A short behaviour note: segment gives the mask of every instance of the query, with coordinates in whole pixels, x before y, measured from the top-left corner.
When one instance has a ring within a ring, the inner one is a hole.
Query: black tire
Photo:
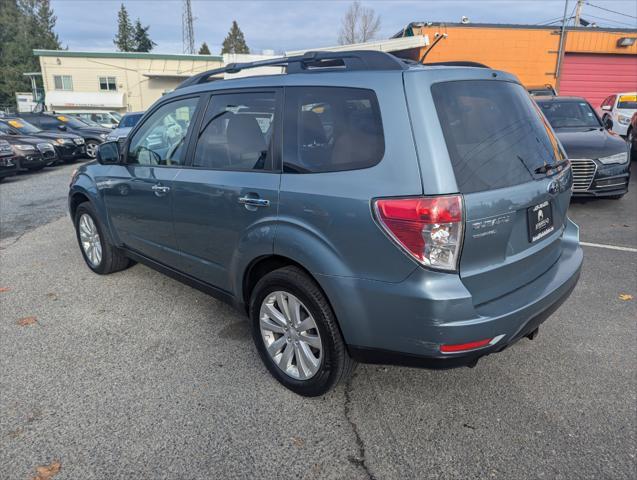
[[[300,395],[311,397],[322,395],[348,377],[357,363],[349,356],[334,314],[327,299],[317,283],[298,267],[289,266],[271,272],[260,279],[252,291],[249,309],[252,328],[253,339],[263,362],[270,372],[282,385]],[[322,360],[318,371],[308,380],[298,380],[288,375],[279,368],[267,351],[261,332],[259,315],[262,303],[274,291],[283,291],[291,293],[299,299],[314,318],[322,341]]]
[[[112,245],[104,232],[104,229],[94,208],[90,202],[84,202],[78,206],[75,215],[74,222],[78,244],[83,257],[87,265],[93,272],[103,275],[113,273],[127,268],[131,265],[131,261]],[[85,252],[80,238],[79,223],[83,214],[89,215],[93,221],[97,229],[102,249],[101,261],[97,265],[93,265]]]

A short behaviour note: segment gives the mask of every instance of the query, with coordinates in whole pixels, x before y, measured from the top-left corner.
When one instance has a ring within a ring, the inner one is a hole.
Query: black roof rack
[[[235,73],[247,69],[269,66],[277,66],[286,67],[286,73],[312,73],[322,71],[359,70],[404,70],[408,68],[402,60],[385,52],[368,50],[344,51],[340,52],[322,51],[307,52],[302,55],[242,63],[231,63],[223,67],[196,74],[179,84],[175,89],[206,83],[211,76],[223,73]]]
[[[446,61],[448,62],[443,62],[425,63],[422,65],[427,66],[459,66],[468,67],[487,68],[491,68],[484,64],[478,62],[468,61]]]

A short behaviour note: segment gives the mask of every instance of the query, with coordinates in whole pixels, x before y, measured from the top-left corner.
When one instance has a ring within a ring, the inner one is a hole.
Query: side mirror
[[[115,164],[119,163],[120,153],[120,147],[118,141],[111,141],[100,144],[97,151],[96,158],[97,162],[104,165]]]
[[[603,121],[604,127],[605,129],[610,130],[613,128],[613,120],[608,116],[606,116]]]
[[[58,125],[58,129],[62,131],[66,131],[67,129],[66,125]]]
[[[605,105],[601,107],[601,110],[607,111],[611,111],[612,110],[610,105]]]

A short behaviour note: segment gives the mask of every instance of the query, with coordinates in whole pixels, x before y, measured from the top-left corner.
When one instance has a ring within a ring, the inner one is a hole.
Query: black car
[[[34,126],[22,118],[12,118],[2,117],[0,120],[0,134],[14,136],[19,139],[23,136],[38,138],[53,145],[59,161],[70,163],[82,158],[86,158],[85,141],[81,136],[75,134],[58,131],[48,131],[42,130]]]
[[[18,171],[18,163],[10,144],[7,141],[0,139],[0,183],[5,177],[16,175]]]
[[[47,166],[54,164],[57,160],[57,155],[52,144],[36,137],[5,135],[0,134],[0,140],[4,140],[9,143],[18,162],[19,169],[33,171],[41,170]]]
[[[21,113],[19,116],[38,128],[48,131],[61,131],[76,134],[84,138],[86,145],[86,154],[90,159],[95,158],[98,146],[104,142],[111,130],[103,127],[92,127],[71,116],[62,114],[42,113]]]
[[[565,149],[570,160],[574,177],[573,196],[585,196],[615,198],[620,198],[627,192],[630,174],[628,145],[622,137],[610,131],[612,120],[604,125],[593,108],[583,97],[536,97],[535,99],[551,125]]]

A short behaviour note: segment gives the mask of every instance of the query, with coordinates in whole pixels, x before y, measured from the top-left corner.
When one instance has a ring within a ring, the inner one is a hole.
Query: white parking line
[[[603,248],[613,250],[625,251],[630,252],[637,253],[637,248],[619,246],[602,244],[585,242],[580,242],[580,245],[592,247]]]

